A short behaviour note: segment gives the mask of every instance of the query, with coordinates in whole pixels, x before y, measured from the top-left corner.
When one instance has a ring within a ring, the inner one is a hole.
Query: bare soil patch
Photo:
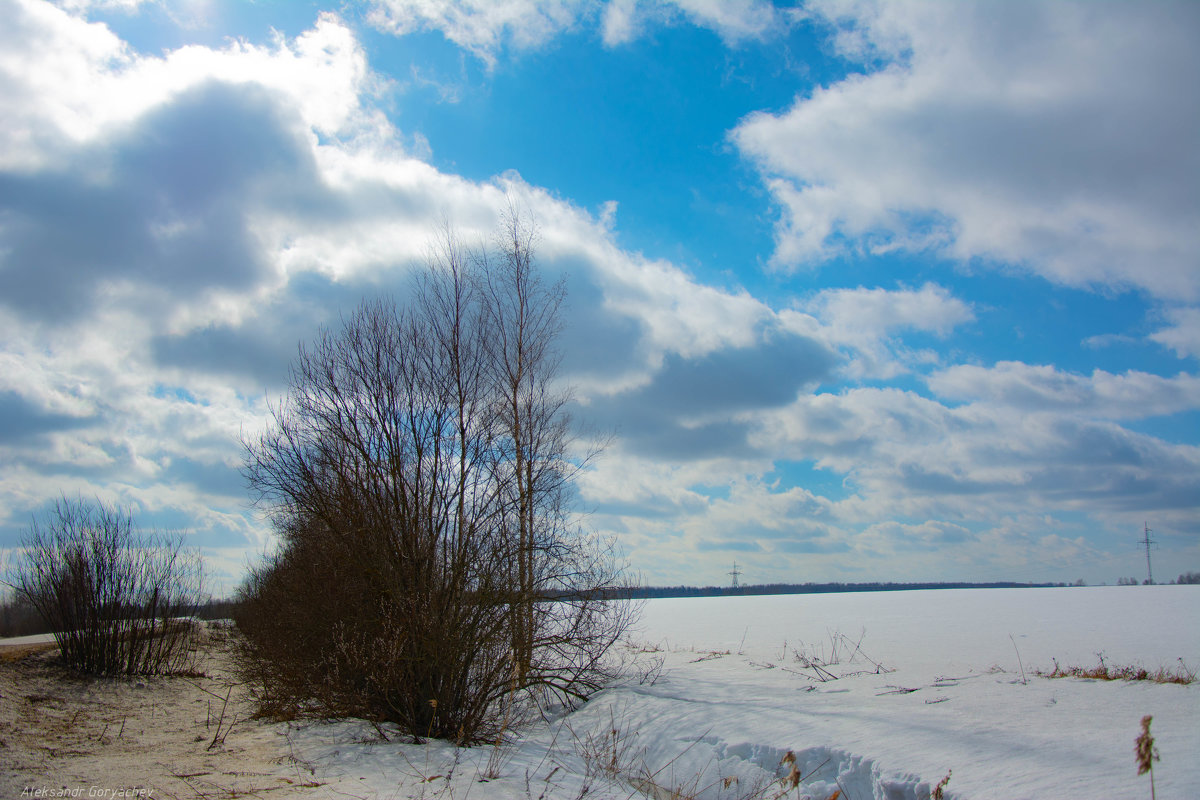
[[[307,795],[318,785],[310,768],[292,756],[286,727],[253,719],[254,705],[246,689],[232,675],[227,630],[209,625],[198,638],[195,667],[188,674],[146,678],[85,677],[64,667],[53,644],[0,648],[0,798],[41,797],[124,798],[220,798]]]

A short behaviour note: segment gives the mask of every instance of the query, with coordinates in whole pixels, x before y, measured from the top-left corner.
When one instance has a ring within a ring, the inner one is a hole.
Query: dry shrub
[[[201,565],[199,554],[185,549],[181,535],[139,531],[130,512],[96,501],[62,499],[58,501],[43,521],[35,519],[22,544],[24,560],[18,564],[15,589],[36,611],[46,626],[53,631],[62,656],[69,665],[86,672],[101,674],[149,674],[177,671],[187,665],[194,626],[190,616],[201,599]]]
[[[243,586],[237,620],[245,637],[242,670],[259,684],[264,712],[281,715],[309,712],[394,722],[415,737],[431,736],[465,742],[494,740],[511,716],[514,691],[532,701],[549,695],[567,701],[584,698],[614,676],[607,653],[627,627],[635,606],[615,598],[622,587],[620,564],[611,547],[578,529],[566,507],[574,476],[591,455],[572,438],[565,410],[571,396],[554,380],[561,287],[543,285],[531,263],[532,233],[512,216],[496,253],[466,256],[449,234],[403,309],[390,302],[363,303],[337,331],[325,330],[294,362],[289,396],[275,408],[271,427],[247,444],[246,475],[270,512],[282,546]]]

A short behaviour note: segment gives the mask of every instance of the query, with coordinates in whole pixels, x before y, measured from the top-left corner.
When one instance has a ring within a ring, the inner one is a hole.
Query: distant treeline
[[[1066,585],[1065,584],[1043,583],[996,582],[982,583],[954,582],[930,582],[908,583],[875,582],[871,583],[822,583],[750,585],[734,587],[705,586],[633,587],[623,590],[622,596],[631,599],[735,596],[895,591],[941,589],[1020,588],[1041,588]]]
[[[53,630],[38,615],[31,604],[23,598],[11,596],[0,601],[0,638],[15,637],[49,633]],[[238,603],[232,599],[211,599],[191,609],[194,616],[204,620],[229,619],[234,616]]]

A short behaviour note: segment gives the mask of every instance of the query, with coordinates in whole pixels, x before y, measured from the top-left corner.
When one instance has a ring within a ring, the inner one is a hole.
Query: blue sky
[[[510,198],[538,220],[541,266],[570,287],[563,364],[585,422],[614,433],[610,448],[578,484],[586,525],[615,539],[647,583],[720,584],[736,558],[746,581],[984,580],[1107,581],[1146,574],[1137,540],[1146,521],[1154,531],[1157,579],[1200,568],[1200,106],[1200,7],[1193,3],[930,3],[854,0],[771,5],[759,0],[379,0],[354,4],[145,0],[0,1],[0,383],[0,552],[10,557],[30,519],[61,494],[98,497],[135,508],[144,524],[184,528],[205,554],[216,590],[227,590],[273,537],[241,481],[239,436],[265,425],[268,401],[280,397],[296,346],[369,295],[403,292],[443,217],[468,241],[484,241]]]

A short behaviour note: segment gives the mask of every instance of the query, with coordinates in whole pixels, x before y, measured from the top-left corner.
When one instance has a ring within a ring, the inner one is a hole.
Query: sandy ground
[[[194,674],[134,679],[86,677],[69,671],[61,664],[54,645],[28,643],[0,648],[0,798],[45,797],[116,798],[225,798],[251,796],[311,796],[318,785],[311,768],[292,756],[288,726],[252,720],[253,705],[246,691],[232,676],[225,631],[209,626],[199,638]]]

